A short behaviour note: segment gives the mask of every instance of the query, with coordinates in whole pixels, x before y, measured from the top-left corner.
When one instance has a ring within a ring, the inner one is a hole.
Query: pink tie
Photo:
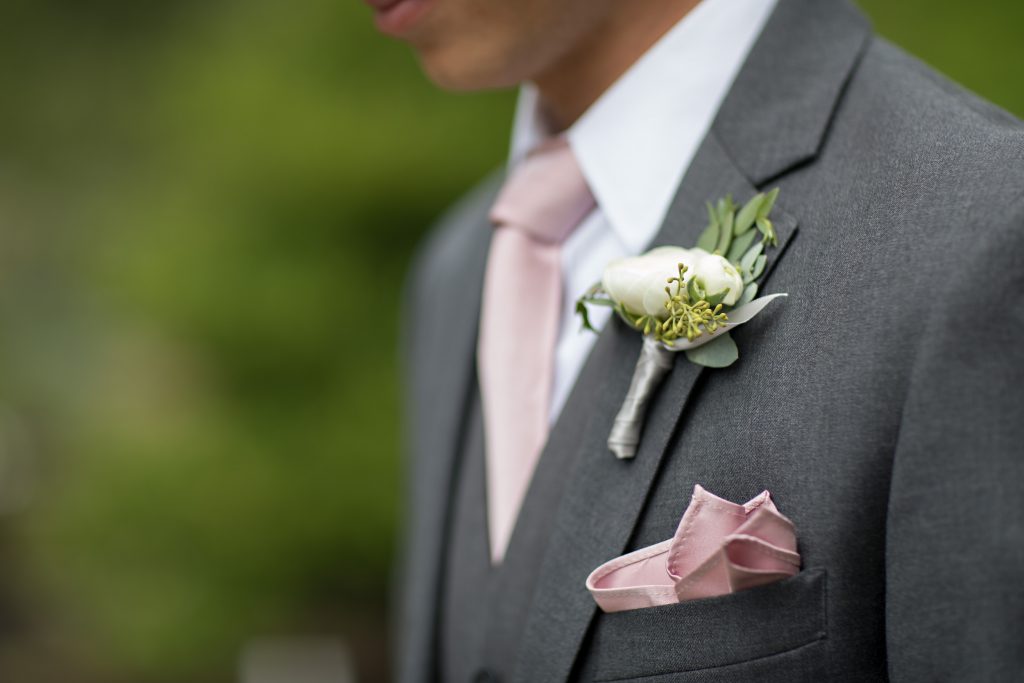
[[[485,434],[488,515],[492,563],[501,564],[522,502],[549,430],[548,412],[562,297],[560,262],[560,245],[595,204],[573,154],[563,137],[545,143],[520,162],[505,183],[490,213],[496,227],[491,243],[485,279],[478,354]]]

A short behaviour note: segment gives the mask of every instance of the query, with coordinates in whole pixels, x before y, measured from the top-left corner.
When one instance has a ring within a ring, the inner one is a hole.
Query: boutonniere
[[[729,195],[708,208],[709,223],[693,249],[664,245],[639,256],[620,259],[606,265],[601,282],[590,288],[575,305],[585,328],[595,332],[588,317],[588,305],[611,307],[628,326],[643,334],[644,342],[631,383],[608,440],[608,446],[619,459],[635,456],[648,401],[681,351],[691,363],[712,368],[728,367],[739,358],[739,350],[729,331],[752,319],[780,294],[757,298],[758,279],[766,268],[768,249],[779,244],[769,216],[778,194],[778,187],[770,192],[758,194],[739,208]]]

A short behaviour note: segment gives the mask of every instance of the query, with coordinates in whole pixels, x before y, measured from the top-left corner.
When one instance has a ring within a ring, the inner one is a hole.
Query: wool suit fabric
[[[1024,265],[1024,129],[1018,120],[964,91],[873,33],[861,13],[844,0],[780,0],[683,179],[654,245],[693,246],[706,222],[704,203],[730,193],[741,203],[758,191],[781,188],[774,216],[780,243],[770,260],[761,293],[788,292],[790,296],[733,333],[742,357],[733,367],[709,370],[679,360],[654,398],[636,458],[618,462],[604,444],[640,351],[641,337],[615,319],[603,329],[546,444],[500,570],[480,572],[484,509],[478,398],[473,356],[490,227],[486,216],[502,177],[488,178],[452,209],[424,244],[408,280],[406,314],[417,334],[405,350],[408,471],[405,530],[395,612],[398,679],[405,683],[445,678],[514,681],[1003,681],[1024,676]],[[796,526],[804,569],[790,580],[730,595],[614,614],[599,612],[583,581],[603,561],[672,536],[695,483],[731,500],[745,500],[766,488]]]

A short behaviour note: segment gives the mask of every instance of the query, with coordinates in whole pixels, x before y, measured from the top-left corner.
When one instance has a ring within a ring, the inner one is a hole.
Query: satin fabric
[[[614,559],[600,566],[587,578],[586,585],[600,608],[607,613],[671,604],[683,601],[726,594],[766,584],[795,575],[801,567],[793,523],[779,512],[767,490],[742,505],[721,499],[696,484],[692,497],[673,538]]]
[[[562,242],[594,206],[594,200],[564,137],[545,142],[517,165],[500,192],[489,216],[496,226],[490,247],[484,284],[478,352],[479,375],[485,430],[488,525],[492,564],[501,563],[521,504],[549,430],[549,409],[562,295],[560,250]]]

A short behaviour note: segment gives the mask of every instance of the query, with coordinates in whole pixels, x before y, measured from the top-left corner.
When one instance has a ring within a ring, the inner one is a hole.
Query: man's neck
[[[589,106],[662,36],[698,4],[701,0],[631,0],[616,4],[620,9],[609,16],[551,68],[533,79],[541,94],[546,114],[555,131],[564,130],[583,114]]]

